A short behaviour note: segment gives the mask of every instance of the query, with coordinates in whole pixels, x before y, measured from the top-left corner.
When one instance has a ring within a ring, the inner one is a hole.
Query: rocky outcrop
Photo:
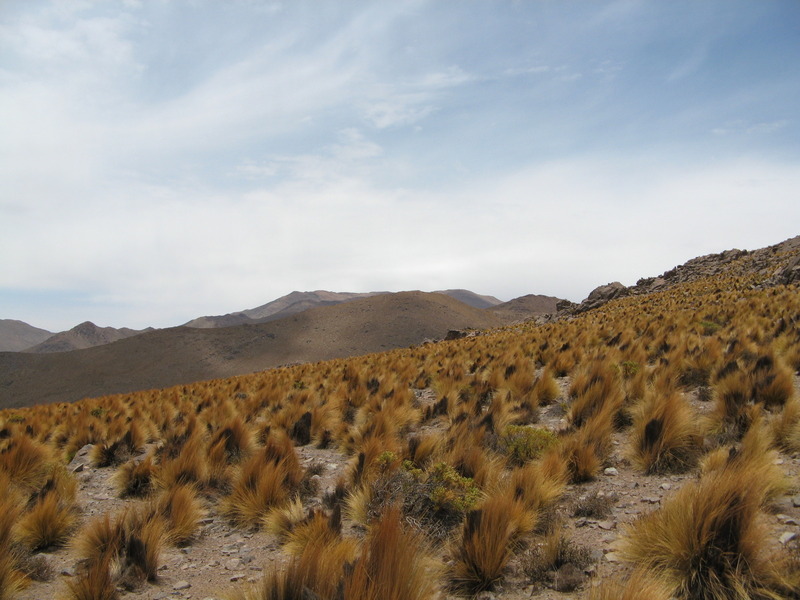
[[[575,313],[580,313],[600,307],[610,301],[624,296],[629,294],[628,288],[619,282],[614,282],[595,288],[583,302],[575,309]]]

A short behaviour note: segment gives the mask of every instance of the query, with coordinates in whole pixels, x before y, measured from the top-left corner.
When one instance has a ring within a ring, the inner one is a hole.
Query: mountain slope
[[[444,294],[452,297],[470,306],[481,309],[488,308],[501,304],[502,301],[492,296],[486,295],[480,295],[465,289],[450,289],[446,290],[439,290],[434,293]]]
[[[320,306],[332,305],[357,299],[369,297],[387,292],[352,293],[348,292],[331,292],[323,290],[318,290],[311,292],[303,292],[295,291],[260,306],[242,311],[218,316],[206,316],[197,318],[187,322],[184,326],[201,328],[218,327],[226,327],[249,323],[251,324],[275,320],[313,308]]]
[[[285,364],[364,354],[417,344],[428,338],[442,338],[449,329],[487,328],[501,325],[501,321],[494,316],[442,294],[415,292],[403,292],[376,296],[310,310],[272,322],[225,328],[203,329],[180,327],[152,331],[101,346],[64,353],[42,354],[0,353],[0,407],[21,406],[47,402],[70,401],[85,397],[162,387],[206,379],[225,377],[257,371]]]
[[[31,347],[44,341],[53,335],[53,333],[30,325],[22,321],[9,319],[0,319],[0,352],[8,352],[21,351]]]
[[[529,294],[511,300],[488,308],[486,310],[501,319],[506,323],[520,322],[530,318],[547,314],[555,314],[557,311],[557,306],[561,299],[549,296]]]
[[[38,344],[28,348],[25,352],[38,353],[45,353],[66,352],[74,350],[89,348],[106,344],[140,334],[147,330],[135,330],[127,328],[99,327],[92,322],[86,321],[67,331],[55,334]]]

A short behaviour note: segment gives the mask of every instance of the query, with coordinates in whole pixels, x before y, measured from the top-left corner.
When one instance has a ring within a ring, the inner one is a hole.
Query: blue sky
[[[15,318],[55,331],[86,321],[119,327],[171,326],[201,315],[251,308],[294,290],[351,291],[466,288],[506,300],[529,292],[581,300],[597,285],[658,274],[693,257],[734,247],[754,249],[800,234],[800,4],[794,0],[622,1],[307,2],[207,1],[48,2],[9,0],[0,5],[0,318]]]

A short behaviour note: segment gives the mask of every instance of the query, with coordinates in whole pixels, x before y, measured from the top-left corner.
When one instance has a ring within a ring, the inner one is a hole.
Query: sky
[[[59,332],[88,319],[104,327],[176,326],[195,317],[250,309],[295,290],[365,291],[464,288],[504,300],[535,292],[580,301],[595,287],[615,280],[629,285],[698,256],[732,248],[757,249],[800,234],[800,2],[790,0],[449,1],[337,1],[179,0],[75,1],[3,0],[0,4],[0,316]]]

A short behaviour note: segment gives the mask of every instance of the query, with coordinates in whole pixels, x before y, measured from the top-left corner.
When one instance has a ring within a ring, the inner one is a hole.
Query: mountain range
[[[27,352],[0,351],[0,408],[76,400],[86,397],[129,392],[239,375],[300,362],[310,362],[406,347],[445,337],[450,330],[489,329],[537,317],[548,319],[567,318],[625,296],[658,293],[679,284],[721,273],[749,277],[754,286],[800,283],[800,236],[756,251],[732,250],[695,258],[656,277],[645,277],[629,288],[616,281],[596,288],[580,305],[548,296],[528,295],[505,302],[464,290],[433,292],[368,293],[296,292],[253,309],[216,317],[201,317],[179,327],[140,331],[97,327],[89,321],[56,336],[18,321],[0,321],[3,348],[26,346]],[[225,326],[241,318],[243,322]]]

